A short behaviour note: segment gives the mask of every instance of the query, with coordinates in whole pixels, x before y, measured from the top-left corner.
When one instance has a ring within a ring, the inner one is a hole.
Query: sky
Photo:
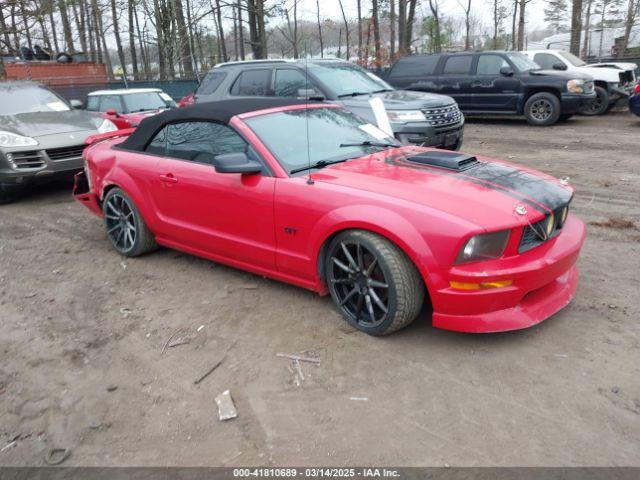
[[[545,0],[533,0],[527,7],[527,18],[528,30],[533,30],[545,27],[544,14]],[[491,0],[472,0],[472,12],[483,20],[487,27],[491,26],[492,22]],[[342,18],[338,0],[320,0],[321,17],[341,20]],[[439,7],[443,16],[456,16],[463,18],[463,9],[456,0],[439,0]],[[316,0],[300,0],[299,7],[299,14],[302,19],[315,20],[316,12]],[[357,5],[356,0],[342,0],[347,18],[357,18]],[[418,9],[417,16],[425,16],[430,14],[428,0],[418,0]],[[363,14],[370,10],[370,0],[362,0]],[[502,1],[511,8],[512,2],[508,0]]]

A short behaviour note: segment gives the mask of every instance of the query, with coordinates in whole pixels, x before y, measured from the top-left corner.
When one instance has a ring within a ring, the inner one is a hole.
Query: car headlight
[[[572,79],[567,82],[567,91],[571,93],[584,93],[585,91],[585,81],[580,79]]]
[[[395,111],[389,110],[387,114],[390,121],[396,123],[421,122],[427,121],[425,115],[419,110],[403,110]]]
[[[459,252],[455,263],[458,264],[473,261],[492,259],[500,257],[503,253],[506,247],[510,234],[510,230],[505,230],[496,232],[475,235],[469,239]]]
[[[114,123],[107,119],[104,119],[102,123],[98,126],[97,131],[101,134],[111,132],[118,130],[117,126]]]
[[[33,138],[20,135],[5,131],[0,131],[0,146],[5,147],[12,147],[33,146],[38,145],[38,141]]]

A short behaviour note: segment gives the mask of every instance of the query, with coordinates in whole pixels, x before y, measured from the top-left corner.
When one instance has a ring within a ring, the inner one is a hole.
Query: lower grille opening
[[[17,169],[26,169],[39,168],[44,166],[45,162],[40,152],[38,151],[26,151],[22,152],[12,152],[7,154],[7,158],[10,163]]]
[[[64,147],[46,150],[47,154],[51,160],[60,160],[78,158],[82,156],[82,153],[86,145],[78,145],[76,146]]]

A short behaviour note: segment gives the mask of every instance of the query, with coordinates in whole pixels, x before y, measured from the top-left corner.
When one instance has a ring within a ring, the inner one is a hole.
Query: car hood
[[[621,70],[630,71],[635,71],[638,67],[635,63],[623,62],[603,62],[599,63],[586,64],[587,67],[602,68],[613,68]]]
[[[567,204],[571,199],[574,190],[570,187],[562,185],[559,180],[537,171],[483,157],[476,157],[480,162],[476,167],[460,172],[419,164],[409,159],[418,153],[434,150],[420,147],[403,147],[360,158],[328,167],[313,174],[314,180],[372,192],[438,210],[467,221],[487,230],[505,229],[537,221],[549,212]],[[526,208],[525,214],[515,212],[517,207]]]
[[[34,137],[84,131],[97,130],[96,124],[92,118],[87,112],[74,110],[69,111],[47,112],[37,112],[0,116],[0,129],[4,129],[23,136]]]
[[[593,80],[592,76],[586,73],[574,71],[545,70],[532,70],[528,72],[530,75],[543,76],[549,76],[568,80],[575,79],[581,79],[586,81]]]
[[[595,80],[600,80],[608,82],[618,82],[620,70],[614,68],[602,67],[595,67],[586,65],[588,66],[576,67],[580,72],[593,76]]]
[[[370,99],[376,97],[381,99],[387,109],[394,110],[413,110],[446,106],[456,103],[452,98],[445,95],[403,90],[394,90],[367,95],[360,95],[353,97],[343,97],[339,99],[346,108],[355,108],[365,106],[369,106]]]

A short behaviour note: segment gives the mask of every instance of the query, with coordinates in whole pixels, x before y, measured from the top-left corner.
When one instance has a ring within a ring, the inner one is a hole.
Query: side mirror
[[[213,159],[213,164],[217,173],[222,173],[253,174],[262,173],[263,167],[259,162],[249,159],[245,153],[231,153],[218,155]]]
[[[81,101],[76,99],[72,99],[69,103],[73,109],[82,109],[83,105],[83,104]]]
[[[552,65],[553,70],[560,70],[562,71],[567,70],[568,67],[563,63],[561,62],[557,62]]]
[[[500,74],[504,76],[512,76],[514,73],[513,69],[511,67],[507,66],[504,66],[500,68]]]
[[[297,93],[299,98],[303,99],[316,100],[321,101],[325,100],[325,97],[314,89],[313,88],[307,89],[301,88],[300,90],[299,88]]]
[[[115,109],[111,108],[109,109],[108,109],[104,112],[108,115],[118,117],[119,115],[117,111]]]

